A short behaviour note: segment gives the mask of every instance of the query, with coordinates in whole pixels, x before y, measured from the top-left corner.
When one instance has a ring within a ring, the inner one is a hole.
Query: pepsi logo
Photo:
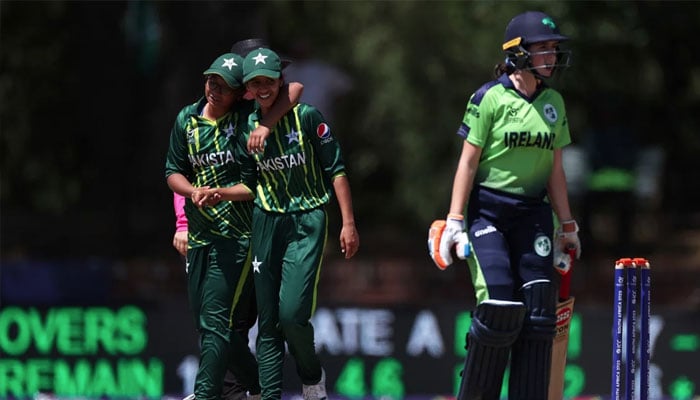
[[[322,139],[326,139],[330,137],[331,131],[329,126],[325,123],[320,123],[317,127],[317,133],[318,137]]]
[[[571,319],[572,313],[572,309],[568,307],[565,307],[558,311],[556,316],[557,318],[557,326],[560,326],[566,324]]]

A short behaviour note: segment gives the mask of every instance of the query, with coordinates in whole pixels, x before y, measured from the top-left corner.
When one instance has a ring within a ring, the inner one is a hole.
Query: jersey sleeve
[[[318,156],[318,158],[326,176],[330,179],[341,175],[345,175],[345,167],[339,142],[334,136],[330,126],[325,120],[322,115],[315,107],[307,105],[304,109],[303,118],[303,126],[309,133],[309,138]]]
[[[192,168],[188,158],[187,135],[185,127],[186,113],[184,108],[178,115],[171,131],[168,151],[166,156],[165,173],[166,178],[175,173],[180,173],[190,180],[192,177]]]
[[[482,92],[481,90],[476,92],[470,97],[463,118],[462,125],[457,133],[467,141],[475,146],[484,147],[492,126],[492,113],[493,109],[490,104],[490,97],[487,92]]]
[[[254,156],[247,151],[247,143],[250,136],[251,129],[249,120],[247,115],[242,112],[240,122],[240,130],[238,133],[235,148],[235,158],[239,166],[240,176],[240,181],[254,194],[256,193],[257,177],[257,169]]]
[[[561,115],[559,117],[560,121],[558,125],[558,132],[555,138],[553,146],[555,148],[562,148],[570,144],[572,141],[568,123],[568,117],[566,113],[566,109],[564,101],[561,95],[557,91],[557,96],[559,105],[557,109],[560,110]]]

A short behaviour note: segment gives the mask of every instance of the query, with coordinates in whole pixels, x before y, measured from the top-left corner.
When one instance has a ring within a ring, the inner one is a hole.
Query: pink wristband
[[[173,193],[173,198],[174,210],[176,218],[176,232],[185,231],[188,229],[188,221],[184,210],[185,202],[185,197],[176,193]]]

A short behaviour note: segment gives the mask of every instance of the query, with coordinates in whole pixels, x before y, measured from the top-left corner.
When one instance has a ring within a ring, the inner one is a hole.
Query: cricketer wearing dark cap
[[[242,87],[242,69],[243,59],[240,55],[232,53],[226,53],[226,54],[219,56],[211,65],[208,69],[203,72],[203,75],[215,74],[220,76],[227,84],[231,88],[237,88]]]
[[[266,39],[259,38],[251,38],[238,41],[233,44],[231,48],[231,52],[239,55],[244,58],[253,50],[263,48],[270,49],[270,46]],[[292,63],[292,60],[280,55],[281,65],[282,70]]]
[[[243,64],[244,75],[243,82],[245,83],[258,76],[264,76],[275,80],[281,76],[281,58],[272,50],[261,48],[250,53],[246,58]]]
[[[558,27],[552,18],[543,12],[535,11],[528,11],[514,17],[507,26],[505,33],[503,49],[506,49],[514,46],[523,45],[523,46],[534,43],[553,40],[561,42],[569,40],[569,38],[561,34]]]
[[[328,219],[326,207],[334,196],[337,200],[343,222],[339,237],[341,248],[347,259],[355,254],[359,245],[359,235],[355,228],[350,189],[339,144],[320,112],[311,105],[300,103],[285,115],[273,129],[269,141],[263,152],[252,154],[240,153],[241,168],[256,171],[256,180],[251,245],[256,296],[259,313],[257,346],[262,400],[278,400],[282,397],[283,363],[286,343],[295,360],[304,400],[326,400],[325,375],[314,346],[313,326],[310,320],[316,307],[321,265],[328,234]],[[256,109],[248,118],[248,131],[252,131],[269,111],[271,104],[279,94],[281,71],[281,58],[270,49],[260,48],[249,53],[244,61],[244,82],[256,99]]]

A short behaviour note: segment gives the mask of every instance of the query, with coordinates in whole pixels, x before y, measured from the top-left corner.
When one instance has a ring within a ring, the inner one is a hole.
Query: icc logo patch
[[[190,128],[190,126],[188,124],[186,127],[186,135],[187,143],[190,144],[195,144],[195,133],[196,129],[194,128]]]
[[[331,134],[331,130],[329,126],[325,123],[320,123],[317,127],[317,134],[319,138],[323,139],[327,139],[329,138]]]

